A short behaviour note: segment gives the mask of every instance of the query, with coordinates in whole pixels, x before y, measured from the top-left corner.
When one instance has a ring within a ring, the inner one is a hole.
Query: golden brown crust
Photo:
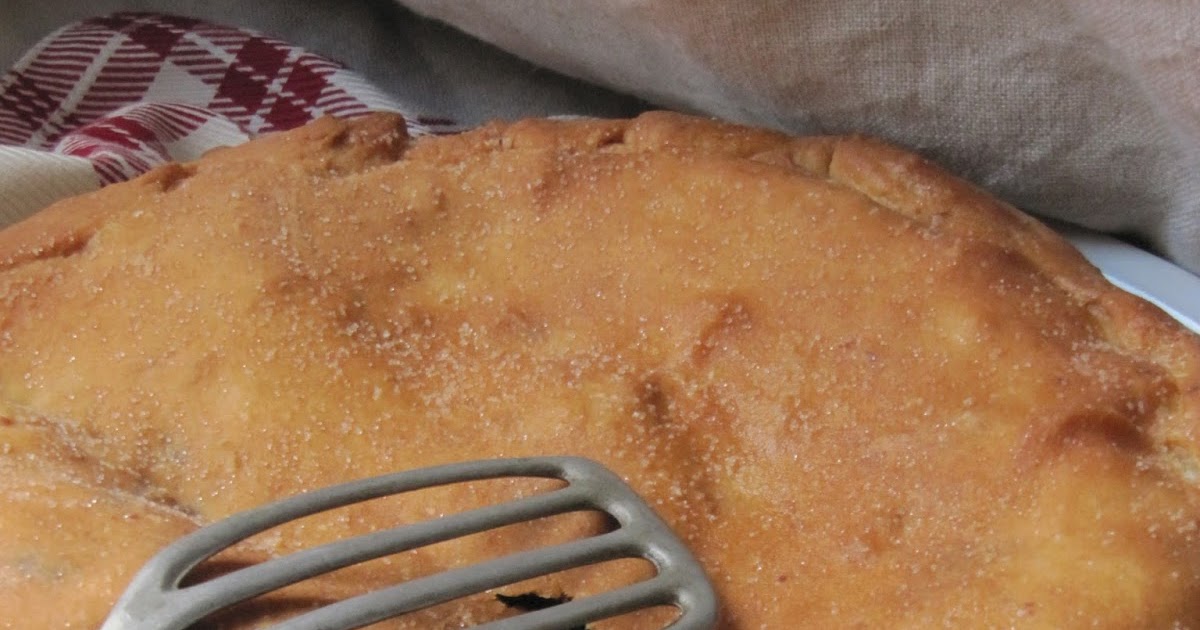
[[[597,457],[630,479],[692,545],[712,573],[724,601],[724,627],[1200,627],[1200,341],[1159,310],[1115,288],[1051,230],[912,154],[867,138],[801,138],[657,112],[629,121],[531,121],[491,125],[459,136],[409,140],[393,115],[317,123],[58,204],[0,236],[0,530],[22,532],[0,541],[0,604],[45,623],[95,623],[137,564],[158,545],[201,522],[296,491],[390,470],[476,457],[571,452]],[[302,587],[267,607],[304,608],[372,583],[428,572],[502,548],[531,546],[603,526],[591,516],[578,515],[400,558]],[[498,500],[530,488],[501,484],[361,509],[237,549],[226,561],[239,563],[447,506]],[[530,583],[522,588],[579,595],[645,572],[637,563]],[[397,627],[447,627],[504,611],[497,600],[484,596],[458,608],[440,608]],[[123,552],[88,554],[89,545],[124,545]],[[109,533],[103,544],[84,536],[97,523]],[[48,597],[78,604],[32,609]],[[111,512],[80,510],[92,496]],[[44,532],[55,519],[80,526]],[[142,524],[123,528],[120,512]]]

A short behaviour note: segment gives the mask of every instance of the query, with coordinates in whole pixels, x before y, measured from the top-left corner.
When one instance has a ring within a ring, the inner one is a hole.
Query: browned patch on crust
[[[722,302],[715,318],[702,329],[692,351],[692,358],[695,363],[702,365],[707,362],[714,352],[719,352],[723,345],[735,342],[737,337],[752,330],[754,321],[748,301],[738,296],[732,296]]]

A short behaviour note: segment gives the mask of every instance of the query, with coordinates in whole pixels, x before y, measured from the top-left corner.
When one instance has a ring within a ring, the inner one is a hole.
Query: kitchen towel
[[[153,13],[119,13],[73,23],[45,37],[0,78],[0,224],[12,223],[58,199],[134,177],[168,161],[191,161],[213,147],[236,144],[260,134],[294,128],[324,115],[351,116],[381,109],[405,114],[412,135],[455,130],[453,121],[409,111],[352,72],[333,61],[255,31],[217,25],[192,18]]]

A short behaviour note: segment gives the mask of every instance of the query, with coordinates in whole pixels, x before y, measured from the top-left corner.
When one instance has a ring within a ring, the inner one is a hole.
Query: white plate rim
[[[1192,330],[1200,335],[1200,278],[1166,260],[1146,251],[1112,237],[1080,228],[1056,226],[1059,232],[1070,242],[1115,285],[1154,304]]]

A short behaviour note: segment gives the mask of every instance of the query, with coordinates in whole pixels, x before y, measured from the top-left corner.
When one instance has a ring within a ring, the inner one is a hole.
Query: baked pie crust
[[[1200,340],[1158,309],[1114,287],[1050,229],[908,152],[862,137],[797,138],[664,112],[629,120],[527,120],[445,137],[408,138],[400,117],[382,114],[345,122],[327,119],[60,203],[0,233],[0,608],[20,628],[96,627],[139,565],[163,545],[200,524],[296,492],[384,472],[483,457],[572,453],[597,458],[627,478],[696,550],[721,594],[724,628],[1200,627]],[[297,586],[225,620],[236,628],[398,580],[601,528],[603,520],[582,513],[401,555]],[[324,515],[239,546],[221,558],[225,568],[357,532],[533,491],[517,482],[461,488]],[[583,596],[648,570],[635,561],[570,572],[416,614],[386,628],[453,628],[507,613],[498,595]],[[601,627],[657,627],[662,615],[622,619]]]

